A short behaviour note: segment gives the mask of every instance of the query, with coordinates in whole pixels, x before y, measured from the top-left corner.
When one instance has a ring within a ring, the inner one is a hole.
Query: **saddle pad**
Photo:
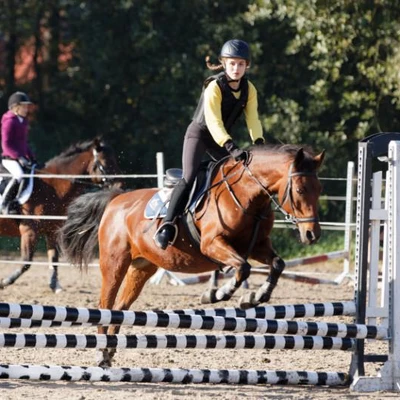
[[[171,195],[172,189],[167,188],[163,188],[153,195],[147,204],[144,213],[144,217],[148,219],[161,218],[165,217],[168,209],[167,205],[169,201]]]

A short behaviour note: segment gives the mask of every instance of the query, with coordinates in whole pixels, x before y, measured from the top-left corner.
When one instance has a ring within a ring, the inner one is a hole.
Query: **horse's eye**
[[[304,189],[302,188],[297,188],[296,191],[299,195],[303,195],[304,193]]]

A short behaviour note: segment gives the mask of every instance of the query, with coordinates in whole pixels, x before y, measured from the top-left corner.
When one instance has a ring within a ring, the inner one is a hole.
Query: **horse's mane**
[[[96,139],[91,139],[93,140],[88,140],[79,142],[71,145],[61,153],[58,155],[47,161],[46,164],[51,163],[56,163],[64,161],[75,155],[88,151],[93,145]],[[103,141],[101,141],[102,146],[105,146]]]
[[[298,150],[302,148],[305,152],[306,153],[310,153],[308,154],[313,155],[314,153],[312,149],[309,145],[282,144],[265,144],[263,145],[255,145],[250,147],[251,151],[255,151],[259,150],[265,152],[265,151],[269,152],[278,153],[286,153],[289,155],[295,155],[298,151]]]
[[[268,158],[268,154],[277,154],[286,155],[290,159],[294,159],[297,153],[301,149],[303,149],[305,158],[304,157],[303,165],[305,169],[315,169],[314,150],[308,145],[282,144],[263,144],[265,145],[251,146],[250,148],[251,152],[255,153],[260,152],[264,153]]]

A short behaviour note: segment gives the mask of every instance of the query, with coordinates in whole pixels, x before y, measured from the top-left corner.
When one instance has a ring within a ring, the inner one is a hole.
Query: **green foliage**
[[[101,134],[116,148],[123,171],[133,173],[155,173],[155,152],[164,151],[166,167],[180,167],[184,133],[197,103],[203,80],[210,72],[205,67],[204,59],[208,54],[216,63],[221,44],[235,36],[251,43],[252,64],[248,75],[259,91],[259,109],[267,140],[271,142],[300,143],[312,145],[316,151],[327,150],[327,158],[320,176],[343,177],[343,166],[350,160],[355,160],[358,140],[372,133],[399,130],[400,88],[399,66],[400,56],[400,5],[390,0],[359,1],[337,0],[330,1],[314,0],[228,0],[221,2],[210,0],[175,0],[171,2],[151,0],[102,0],[87,2],[76,0],[49,1],[33,0],[25,1],[9,0],[0,18],[0,36],[4,42],[0,67],[0,112],[5,110],[8,95],[16,88],[26,90],[38,104],[32,123],[31,141],[40,159],[44,161],[74,142]],[[14,64],[28,45],[34,59],[30,61],[35,73],[34,79],[16,82],[12,79]],[[235,134],[241,146],[250,145],[244,124],[240,123]],[[330,215],[340,215],[341,209],[331,206]],[[336,189],[333,183],[326,186],[329,191]]]
[[[281,58],[290,70],[290,74],[285,81],[278,80],[279,90],[273,90],[275,96],[269,96],[268,103],[273,112],[266,115],[265,125],[271,131],[284,133],[284,141],[314,143],[316,147],[326,147],[330,159],[341,159],[344,154],[349,158],[355,158],[357,141],[369,134],[384,130],[396,130],[398,123],[398,97],[400,81],[398,76],[399,46],[399,5],[389,1],[371,1],[351,2],[344,0],[338,0],[329,2],[313,0],[301,1],[287,1],[255,2],[246,17],[254,24],[265,21],[282,21],[282,29],[286,32],[292,30],[291,36],[282,48]],[[334,173],[340,172],[340,162],[338,168],[330,165]],[[279,70],[274,70],[272,76],[279,76]],[[384,113],[379,112],[384,106]]]
[[[344,250],[344,231],[333,231],[323,230],[320,240],[315,244],[311,246],[306,246],[299,242],[296,232],[292,229],[288,228],[274,228],[271,239],[275,250],[282,258],[288,260],[293,258],[304,257],[321,254],[325,254],[329,252]]]

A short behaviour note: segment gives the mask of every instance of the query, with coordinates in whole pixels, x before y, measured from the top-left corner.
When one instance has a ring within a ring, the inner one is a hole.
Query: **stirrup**
[[[176,224],[172,222],[163,222],[158,228],[155,233],[153,237],[153,239],[158,246],[163,249],[165,249],[168,245],[172,245],[174,244],[178,234],[178,229]],[[168,239],[168,243],[164,246],[160,246],[161,243],[157,240],[157,236],[160,234],[163,229],[167,227],[167,226],[173,229],[174,229],[173,236],[171,239]]]

